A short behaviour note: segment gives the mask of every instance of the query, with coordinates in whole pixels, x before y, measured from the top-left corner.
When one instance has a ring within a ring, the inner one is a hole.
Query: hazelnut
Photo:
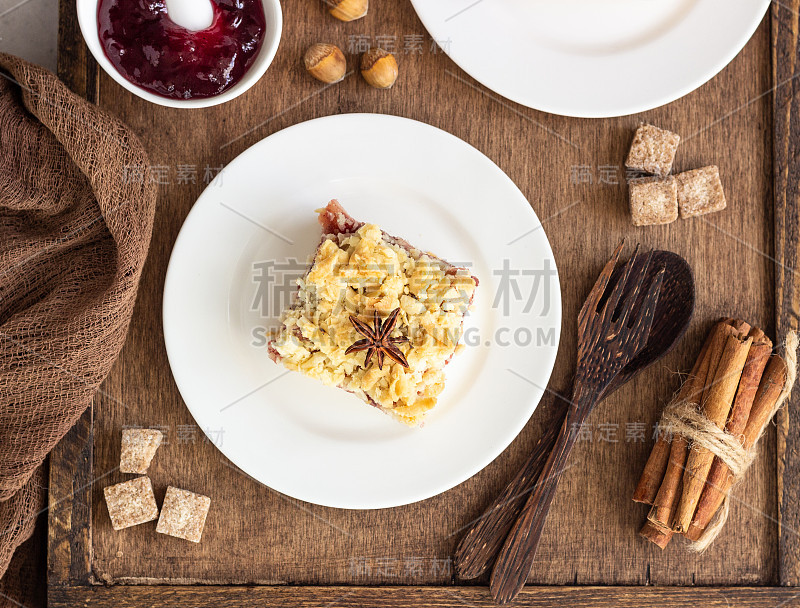
[[[304,62],[306,70],[315,78],[326,83],[334,83],[340,81],[344,77],[346,69],[346,60],[342,51],[336,45],[325,43],[317,43],[309,47],[306,51],[304,57]]]
[[[368,0],[325,0],[330,7],[329,12],[332,16],[342,21],[349,22],[364,17],[368,11]]]
[[[398,75],[398,66],[394,56],[390,53],[380,48],[376,47],[370,49],[362,55],[360,65],[361,74],[369,85],[375,88],[382,89],[387,89],[392,87],[396,80]]]

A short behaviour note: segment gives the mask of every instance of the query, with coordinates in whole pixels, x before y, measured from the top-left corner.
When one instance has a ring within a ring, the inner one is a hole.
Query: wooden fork
[[[597,280],[578,317],[578,344],[577,365],[571,401],[554,446],[542,470],[539,482],[533,490],[509,534],[499,554],[490,578],[490,590],[497,603],[504,604],[514,599],[523,587],[529,575],[544,524],[559,480],[582,425],[607,387],[623,368],[647,343],[663,278],[663,268],[647,287],[643,286],[652,255],[651,251],[639,271],[633,272],[639,252],[638,245],[608,297],[604,299],[610,280],[624,243],[619,244]],[[642,289],[647,289],[647,293],[637,311],[633,311],[638,295]]]

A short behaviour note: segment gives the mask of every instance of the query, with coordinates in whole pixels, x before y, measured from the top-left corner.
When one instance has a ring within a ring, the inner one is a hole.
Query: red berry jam
[[[265,19],[262,0],[212,0],[214,17],[211,27],[200,31],[187,30],[171,21],[167,14],[166,0],[100,0],[98,12],[99,37],[107,57],[119,72],[129,81],[151,92],[168,98],[185,99],[210,97],[222,93],[241,79],[258,53],[265,30]]]

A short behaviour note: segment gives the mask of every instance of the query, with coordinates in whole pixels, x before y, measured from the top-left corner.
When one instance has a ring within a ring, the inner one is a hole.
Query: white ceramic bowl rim
[[[97,62],[110,77],[127,90],[139,97],[158,105],[179,108],[199,108],[208,107],[224,103],[239,96],[255,84],[264,74],[274,58],[281,38],[283,20],[280,0],[262,0],[265,15],[266,27],[260,50],[255,59],[240,81],[222,93],[211,97],[183,100],[164,97],[150,92],[127,80],[113,65],[106,55],[99,39],[97,16],[99,0],[76,0],[79,24],[83,37],[90,51]]]
[[[567,0],[558,3],[545,0],[496,0],[489,2],[462,0],[411,0],[417,14],[434,41],[443,41],[442,49],[465,72],[491,90],[516,103],[548,113],[579,118],[609,118],[647,111],[679,99],[710,80],[734,59],[755,32],[770,4],[770,0],[734,2],[727,0],[663,0],[659,2]],[[586,28],[602,33],[596,42],[578,43],[574,34]],[[663,16],[655,21],[631,15],[635,13]],[[530,27],[531,21],[540,18],[545,26]],[[635,23],[649,23],[643,30],[636,30]]]

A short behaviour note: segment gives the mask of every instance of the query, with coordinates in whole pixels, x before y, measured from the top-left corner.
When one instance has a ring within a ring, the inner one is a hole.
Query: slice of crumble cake
[[[323,235],[306,275],[298,281],[299,287],[294,303],[283,313],[281,326],[268,344],[270,358],[286,367],[346,390],[411,427],[420,425],[426,413],[434,407],[445,383],[444,368],[459,347],[464,319],[479,281],[468,272],[384,232],[378,226],[355,221],[335,199],[318,212]]]

